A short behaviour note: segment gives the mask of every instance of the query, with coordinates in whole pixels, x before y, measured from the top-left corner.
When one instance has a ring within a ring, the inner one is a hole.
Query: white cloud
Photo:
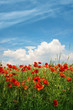
[[[6,38],[8,39],[4,39],[0,41],[1,45],[3,43],[6,43],[16,40],[16,38]]]
[[[31,9],[31,10],[17,11],[4,13],[0,13],[0,29],[11,26],[15,24],[17,24],[24,21],[24,22],[28,20],[29,20],[34,17],[37,10],[35,9]]]
[[[65,46],[60,44],[60,42],[57,39],[52,40],[50,43],[44,42],[41,43],[41,45],[38,46],[38,48],[34,51],[39,53],[40,52],[40,54],[45,54],[45,52],[50,53],[50,54],[57,54],[61,52],[64,50]],[[41,52],[40,51],[41,51]]]
[[[6,12],[1,12],[0,15],[0,29],[8,27],[22,22],[27,23],[35,22],[46,18],[49,17],[56,17],[60,10],[60,8],[58,7],[54,7],[55,4],[52,3],[52,6],[50,2],[48,2],[42,3],[44,2],[40,3],[41,2],[37,3],[36,7],[35,5],[34,7],[35,8],[25,9],[21,11],[18,11],[14,10],[16,11]],[[34,2],[33,0],[29,0],[31,3],[31,8],[33,4],[35,4],[35,2],[39,2],[37,0]],[[8,1],[9,3],[9,0]]]
[[[0,20],[17,20],[17,18],[26,17],[24,16],[32,15],[30,14],[36,12],[36,9],[32,9],[30,10],[19,11],[15,11],[6,13],[0,13],[0,17],[1,15]]]
[[[6,63],[10,62],[8,63],[17,64],[31,64],[36,61],[38,62],[39,61],[44,62],[48,62],[51,60],[49,59],[55,60],[56,56],[61,54],[61,61],[67,61],[68,57],[69,56],[70,56],[69,61],[71,62],[73,58],[73,53],[70,53],[69,55],[65,53],[65,45],[63,45],[58,41],[60,40],[54,39],[52,41],[48,43],[44,41],[45,42],[43,42],[35,48],[34,46],[28,46],[26,47],[30,50],[28,50],[28,54],[27,55],[26,49],[18,49],[14,51],[8,49],[6,52],[5,50],[3,56],[7,56],[9,59],[10,60],[6,62]]]
[[[22,60],[22,58],[25,58],[26,54],[26,53],[25,49],[18,49],[15,51],[9,50],[9,49],[6,51],[4,51],[4,56],[12,57],[16,59]]]
[[[34,46],[26,46],[25,48],[29,49],[30,50],[37,48]]]

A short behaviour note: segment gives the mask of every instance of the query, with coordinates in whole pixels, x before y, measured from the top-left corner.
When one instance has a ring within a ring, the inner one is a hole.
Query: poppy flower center
[[[36,78],[35,81],[38,81]]]

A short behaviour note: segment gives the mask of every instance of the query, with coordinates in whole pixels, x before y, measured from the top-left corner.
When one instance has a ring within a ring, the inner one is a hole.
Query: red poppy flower
[[[30,78],[32,77],[27,77],[27,81],[30,81]]]
[[[38,62],[38,64],[41,64],[41,62]]]
[[[0,67],[0,72],[4,71],[3,70],[3,67]]]
[[[57,100],[53,100],[53,104],[54,106],[58,106],[58,101]]]
[[[51,66],[49,63],[48,67],[50,68]]]
[[[22,66],[24,65],[19,65],[20,68],[24,67]]]
[[[17,75],[17,73],[12,73],[13,75]]]
[[[39,71],[40,70],[36,69],[35,68],[34,73],[38,73]]]
[[[6,66],[10,67],[8,68],[10,68],[14,67],[10,64]]]
[[[48,63],[45,63],[45,65],[48,65]]]
[[[12,79],[11,77],[10,82],[14,84],[17,80],[13,78]]]
[[[22,68],[21,71],[26,71],[27,69],[26,68]]]
[[[13,65],[12,68],[15,69],[16,69],[16,65]]]
[[[11,88],[12,87],[12,83],[8,83],[7,86],[7,88]]]
[[[37,62],[34,62],[34,64],[37,64]]]
[[[39,76],[35,76],[34,78],[33,76],[33,83],[38,82],[42,81],[41,80]]]
[[[62,64],[58,64],[58,67],[62,66],[60,65]]]
[[[34,62],[34,65],[32,66],[37,67],[38,66],[37,62]]]
[[[64,69],[68,69],[67,63],[66,63],[63,65]]]
[[[69,69],[71,70],[69,71],[73,72],[73,67]]]
[[[11,73],[7,76],[12,77],[14,75]]]
[[[36,87],[38,91],[44,88],[43,87],[39,82],[37,84],[36,82]]]
[[[32,70],[31,75],[35,73],[33,72]]]
[[[27,68],[29,66],[25,65],[24,68]]]
[[[24,89],[27,90],[27,86],[24,86]]]
[[[27,69],[27,65],[26,65],[20,70],[22,71],[26,71]]]
[[[6,77],[5,81],[10,81],[10,78],[8,77]]]
[[[54,68],[50,67],[51,72],[54,72],[56,70]]]
[[[3,70],[5,76],[6,74],[7,76],[8,72],[7,70]]]
[[[15,86],[19,87],[20,85],[19,81],[15,81],[14,84]]]
[[[24,85],[26,81],[21,81],[22,83],[22,85]]]
[[[29,70],[31,70],[31,67],[29,66],[26,68]]]
[[[58,66],[54,66],[55,68],[56,71],[58,67]]]
[[[46,79],[42,81],[44,82],[43,83],[46,85],[50,84],[49,83]]]
[[[41,65],[39,65],[38,68],[41,68]]]
[[[60,76],[64,78],[65,78],[65,74],[64,73],[60,73]]]
[[[60,66],[59,72],[63,72],[64,71],[64,67],[62,66]]]
[[[3,65],[1,64],[0,64],[1,67]]]
[[[72,79],[71,78],[67,76],[67,81],[71,81]]]

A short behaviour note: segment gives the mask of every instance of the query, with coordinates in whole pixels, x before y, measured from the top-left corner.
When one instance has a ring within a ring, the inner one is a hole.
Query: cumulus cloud
[[[70,61],[72,61],[73,57],[73,53],[68,54],[70,55],[66,54],[65,53],[65,45],[62,45],[58,39],[54,39],[50,42],[49,43],[44,41],[45,42],[41,42],[41,44],[36,47],[32,46],[28,46],[25,48],[28,48],[28,52],[27,53],[26,49],[21,49],[21,48],[14,51],[13,50],[9,50],[9,48],[6,52],[5,50],[3,56],[7,56],[9,59],[10,60],[6,62],[10,62],[12,64],[31,64],[35,61],[38,61],[36,62],[40,61],[44,63],[45,62],[49,62],[51,58],[53,61],[57,56],[58,55],[62,54],[61,55],[61,60],[63,61],[64,59],[64,61],[68,59],[68,56],[70,56]]]
[[[18,49],[15,51],[9,50],[9,49],[6,51],[4,51],[4,56],[12,57],[16,59],[19,59],[20,60],[25,57],[26,53],[25,49]]]

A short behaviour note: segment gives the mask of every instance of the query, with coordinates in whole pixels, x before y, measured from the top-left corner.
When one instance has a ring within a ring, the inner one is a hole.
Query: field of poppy
[[[61,65],[62,64],[51,64],[45,63],[44,65],[39,62],[34,62],[34,64],[32,65],[19,65],[19,66],[8,64],[6,66],[2,66],[2,64],[0,64],[0,110],[45,110],[73,110],[73,65],[68,65],[70,64],[65,63]]]

